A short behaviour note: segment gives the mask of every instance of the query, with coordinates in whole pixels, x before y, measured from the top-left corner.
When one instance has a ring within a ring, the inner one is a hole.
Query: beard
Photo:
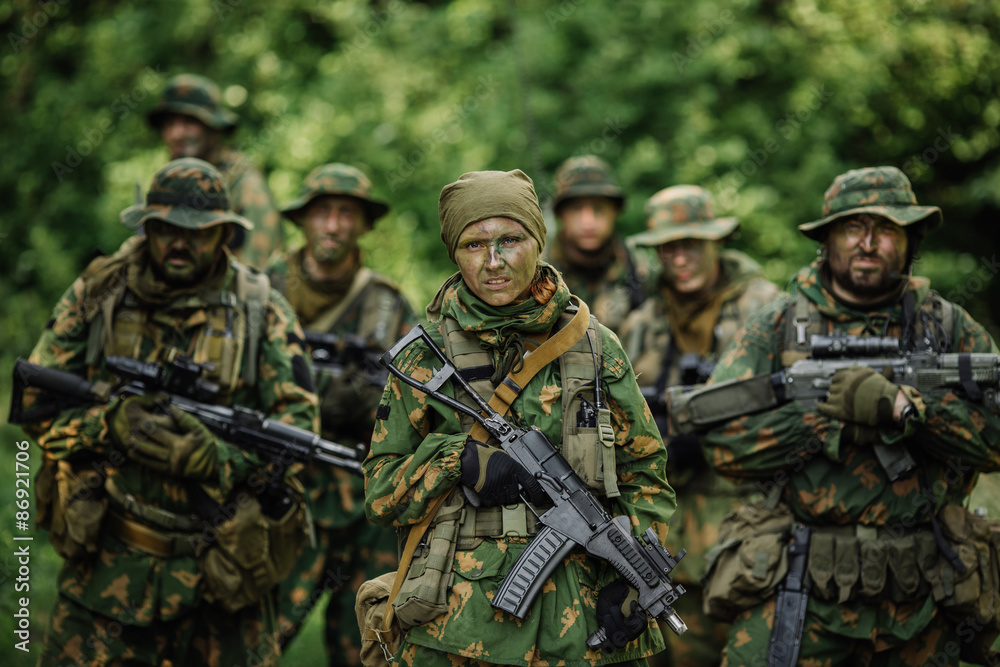
[[[907,276],[902,272],[902,267],[898,270],[893,270],[885,259],[876,255],[861,253],[854,253],[845,261],[828,261],[832,278],[845,290],[859,299],[867,301],[889,296],[895,292]],[[853,260],[858,258],[877,259],[882,266],[865,269],[858,268],[853,265]]]

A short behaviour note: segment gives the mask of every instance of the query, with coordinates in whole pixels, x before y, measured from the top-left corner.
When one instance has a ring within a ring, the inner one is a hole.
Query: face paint
[[[159,220],[151,220],[145,224],[152,269],[159,278],[169,283],[179,285],[192,285],[203,279],[221,253],[225,234],[228,229],[228,224],[220,224],[204,229],[187,229]]]
[[[537,267],[539,254],[537,242],[528,234],[520,223],[508,218],[491,218],[468,225],[459,237],[455,254],[455,258],[464,281],[473,293],[484,302],[493,306],[504,306],[526,298]]]
[[[832,289],[836,295],[854,303],[875,303],[889,296],[899,285],[906,261],[908,238],[904,229],[890,220],[876,215],[863,214],[853,218],[845,218],[834,222],[825,243],[832,280]]]
[[[342,262],[354,252],[359,238],[367,229],[365,210],[361,202],[354,197],[334,195],[326,195],[315,198],[311,201],[302,216],[302,225],[306,238],[307,250],[318,263],[333,266]]]

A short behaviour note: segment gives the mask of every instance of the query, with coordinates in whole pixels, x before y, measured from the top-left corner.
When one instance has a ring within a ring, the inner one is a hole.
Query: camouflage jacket
[[[94,557],[65,563],[59,575],[59,592],[91,610],[112,618],[126,614],[140,626],[175,618],[202,603],[199,568],[194,556],[160,559],[130,548],[104,533],[100,552]],[[197,515],[187,480],[167,476],[129,460],[111,441],[107,415],[118,399],[109,404],[68,409],[46,422],[25,425],[25,430],[40,443],[47,459],[69,460],[74,466],[104,470],[122,492],[133,495],[138,502],[185,516]],[[247,406],[279,421],[312,430],[318,430],[317,401],[309,386],[308,366],[304,358],[303,333],[284,297],[271,289],[266,310],[265,331],[260,340],[257,384],[247,387],[240,378],[230,404]],[[29,359],[34,363],[70,372],[93,381],[109,379],[102,355],[97,366],[87,366],[85,356],[95,314],[108,291],[93,292],[81,276],[63,295]],[[168,346],[187,354],[197,331],[206,323],[203,309],[157,308],[149,314],[139,356],[142,361],[157,361]],[[210,497],[228,507],[244,492],[252,475],[264,467],[257,455],[217,438],[218,480],[200,485]],[[221,283],[223,290],[230,290],[237,270],[227,266]]]
[[[804,402],[791,402],[772,410],[738,418],[709,431],[701,440],[708,448],[710,463],[722,474],[737,480],[752,480],[767,489],[783,484],[782,497],[798,520],[811,525],[911,526],[928,521],[925,509],[927,493],[932,488],[935,510],[950,502],[961,503],[968,496],[978,472],[1000,470],[1000,415],[948,392],[919,394],[914,388],[901,387],[917,408],[917,417],[907,423],[906,429],[882,428],[879,436],[885,442],[907,445],[923,470],[890,483],[871,448],[841,441],[841,425]],[[820,259],[799,271],[791,283],[791,295],[770,303],[750,318],[721,359],[710,379],[710,383],[780,371],[790,305],[799,291],[814,305],[828,330],[863,335],[882,331],[888,318],[888,336],[900,336],[902,307],[897,305],[868,312],[856,311],[836,301],[822,280]],[[810,611],[825,617],[825,624],[844,634],[867,637],[872,626],[885,625],[884,611],[873,605],[856,604],[848,608],[811,599]],[[947,333],[948,352],[998,352],[993,339],[961,307],[954,305],[953,327]],[[926,603],[901,612],[891,633],[906,640],[925,626],[934,610],[931,597]],[[932,294],[927,278],[911,277],[908,285],[918,309]]]
[[[246,155],[239,151],[224,147],[212,161],[224,176],[231,200],[230,209],[251,221],[255,228],[248,232],[234,226],[237,234],[245,235],[236,252],[238,259],[246,265],[263,269],[272,254],[283,249],[283,232],[281,216],[262,172],[251,164]]]
[[[456,552],[449,611],[431,622],[408,630],[407,641],[492,663],[516,665],[538,664],[591,665],[638,658],[663,649],[662,637],[652,622],[650,631],[609,658],[586,648],[585,640],[597,627],[595,607],[598,590],[619,576],[608,566],[576,552],[557,568],[523,621],[492,608],[490,602],[501,581],[527,543],[527,538],[484,539],[474,549]],[[450,492],[461,480],[460,456],[467,436],[457,411],[391,377],[381,401],[369,457],[365,462],[366,508],[369,519],[384,526],[409,526],[422,520],[434,498]],[[674,495],[664,476],[665,449],[638,388],[629,363],[615,336],[602,326],[604,358],[601,376],[605,384],[616,436],[615,449],[620,497],[605,501],[611,514],[630,516],[636,534],[651,526],[662,541],[675,506]],[[455,274],[428,309],[431,336],[440,347],[444,342],[435,323],[439,317],[453,317],[466,331],[475,331],[489,349],[499,344],[498,327],[515,321],[523,333],[549,329],[567,305],[570,296],[563,282],[552,301],[543,309],[532,299],[519,305],[494,310],[476,299]],[[557,447],[562,437],[559,363],[551,363],[531,379],[512,405],[511,422],[538,427]],[[417,378],[429,380],[436,359],[420,342],[408,347],[396,362],[401,370]],[[441,390],[452,397],[456,392],[448,384]]]
[[[338,371],[322,370],[314,366],[314,381],[320,400],[322,437],[351,446],[360,443],[369,444],[375,420],[375,412],[385,384],[384,372],[381,366],[371,367],[374,357],[348,364]],[[351,300],[348,304],[334,303],[327,311],[344,306],[336,320],[320,330],[315,326],[324,319],[324,312],[310,321],[301,320],[305,330],[334,334],[340,341],[351,335],[366,341],[371,352],[384,352],[419,321],[407,300],[392,281],[378,273],[368,272],[368,278],[353,297],[345,289],[341,295]],[[307,488],[312,516],[316,523],[325,528],[343,527],[364,518],[363,480],[356,475],[319,464],[308,465],[301,476]],[[295,264],[301,265],[302,249],[274,257],[267,271],[274,287],[286,295],[290,289],[322,291],[324,286],[302,277],[303,273],[293,268]]]
[[[645,256],[628,248],[619,237],[612,239],[613,253],[608,264],[598,267],[583,267],[572,264],[562,251],[558,238],[546,246],[545,259],[561,273],[571,293],[581,298],[590,308],[599,321],[617,334],[629,313],[645,299],[648,287],[653,275],[653,269]]]

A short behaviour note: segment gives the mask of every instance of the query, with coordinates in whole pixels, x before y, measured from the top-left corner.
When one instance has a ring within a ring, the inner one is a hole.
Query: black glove
[[[596,607],[597,618],[607,637],[600,647],[601,651],[607,654],[624,647],[631,641],[639,637],[648,627],[647,614],[638,610],[638,591],[623,580],[617,580],[606,586],[599,592]]]
[[[534,504],[544,503],[548,497],[537,480],[520,464],[501,449],[488,446],[469,437],[466,442],[460,460],[462,475],[461,482],[478,493],[483,506],[505,505],[520,502],[519,490],[523,490],[529,501]]]

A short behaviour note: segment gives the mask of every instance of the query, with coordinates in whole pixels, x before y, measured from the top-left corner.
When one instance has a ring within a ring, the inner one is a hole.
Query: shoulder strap
[[[266,326],[266,309],[269,302],[270,281],[267,275],[253,270],[238,263],[234,263],[237,272],[236,281],[236,294],[238,301],[244,304],[247,320],[247,335],[246,362],[242,370],[242,379],[246,386],[256,385],[260,341]]]
[[[359,296],[372,278],[373,272],[369,268],[362,266],[356,273],[348,290],[343,299],[311,323],[309,328],[315,331],[326,332],[333,328]]]

